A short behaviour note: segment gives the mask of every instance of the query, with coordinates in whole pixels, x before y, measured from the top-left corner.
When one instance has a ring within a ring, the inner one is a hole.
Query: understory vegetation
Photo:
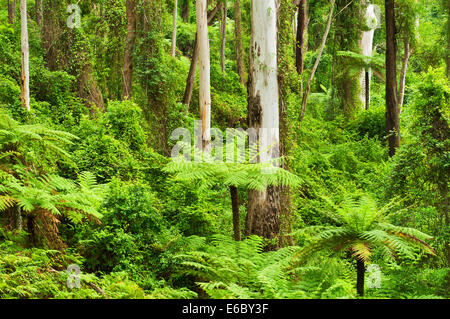
[[[448,37],[446,1],[396,1],[398,7],[413,5],[421,20],[407,71],[404,101],[400,114],[400,145],[391,157],[386,130],[385,69],[385,21],[375,32],[374,57],[364,62],[358,47],[360,34],[367,26],[355,24],[362,1],[336,1],[335,16],[302,118],[302,97],[315,62],[327,20],[330,0],[308,1],[310,18],[303,74],[296,73],[291,1],[280,1],[280,19],[278,40],[280,96],[280,134],[283,169],[261,176],[261,167],[252,163],[247,156],[241,163],[202,163],[173,161],[170,154],[176,142],[170,138],[174,128],[185,127],[193,134],[195,120],[199,118],[199,78],[197,73],[189,107],[182,101],[196,37],[195,1],[179,0],[176,57],[170,56],[173,0],[136,1],[136,36],[133,54],[132,98],[127,98],[122,92],[124,80],[122,65],[127,44],[126,0],[80,1],[82,27],[70,29],[65,26],[67,0],[43,1],[43,20],[36,23],[33,10],[38,1],[28,1],[28,24],[30,55],[30,113],[23,107],[21,99],[21,30],[19,6],[14,23],[8,22],[8,0],[0,3],[0,298],[267,298],[271,299],[386,298],[449,298],[450,271],[449,224],[449,108],[448,54],[444,49]],[[228,0],[224,72],[221,68],[221,9],[209,27],[211,66],[211,124],[225,132],[225,128],[248,128],[247,88],[240,80],[236,58],[235,16],[234,1]],[[282,189],[280,233],[271,239],[246,231],[250,193],[265,188]],[[249,66],[251,0],[240,0],[245,69]],[[373,71],[369,109],[360,106],[359,73],[370,65]],[[405,31],[407,9],[399,15],[398,28]],[[78,265],[80,274],[67,272],[69,265]],[[237,207],[229,193],[237,189]],[[67,285],[74,278],[80,282],[78,288]],[[210,12],[222,0],[210,1]],[[381,7],[384,15],[384,1],[371,1]],[[399,52],[403,52],[403,40],[399,41]],[[236,220],[240,239],[236,240]]]

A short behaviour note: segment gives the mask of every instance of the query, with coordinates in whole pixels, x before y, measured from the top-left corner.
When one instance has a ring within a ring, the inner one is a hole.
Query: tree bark
[[[357,294],[362,297],[364,296],[364,292],[365,274],[365,265],[363,260],[357,259],[357,282],[356,286],[357,290]]]
[[[8,0],[8,21],[10,24],[14,24],[16,16],[16,0]]]
[[[171,49],[171,56],[174,57],[175,57],[176,53],[176,45],[177,27],[177,4],[178,6],[177,0],[174,0],[173,22],[172,38]]]
[[[250,68],[248,86],[248,112],[247,116],[249,128],[256,129],[259,142],[258,162],[269,162],[279,156],[279,95],[277,74],[278,70],[277,59],[277,0],[251,0],[251,43]],[[280,231],[280,199],[278,187],[267,187],[264,191],[250,190],[248,194],[248,211],[246,221],[246,235],[258,235],[268,239],[272,239],[278,236]]]
[[[395,32],[395,0],[385,0],[386,33],[386,131],[389,148],[389,156],[394,156],[397,148],[398,148],[400,143],[399,138],[399,115],[397,95],[396,63],[397,50]]]
[[[305,91],[303,94],[301,111],[299,121],[301,122],[305,116],[308,97],[310,92],[311,86],[311,84],[316,72],[323,52],[326,42],[331,26],[333,15],[335,0],[331,0],[331,6],[329,14],[328,19],[327,25],[324,33],[317,57],[309,78],[307,84]]]
[[[211,139],[210,132],[211,110],[210,76],[210,53],[208,31],[207,4],[207,0],[197,0],[196,4],[197,38],[199,55],[199,95],[200,117],[202,122],[201,127],[202,151],[205,152],[209,152],[211,145],[210,146]]]
[[[245,87],[245,73],[244,54],[242,38],[241,12],[240,0],[235,0],[234,8],[235,30],[236,52],[236,56],[237,72],[239,76],[240,82]]]
[[[43,0],[36,0],[35,3],[35,7],[36,21],[37,25],[41,27],[42,26],[43,14]]]
[[[366,110],[370,108],[370,91],[372,72],[371,68],[367,68],[361,73],[360,78],[361,89],[360,98],[362,104]],[[374,35],[376,26],[373,26],[371,30],[363,32],[360,43],[360,47],[363,55],[365,56],[372,57]],[[368,25],[374,18],[377,22],[377,16],[375,12],[374,5],[370,4],[366,9],[364,16]],[[362,5],[367,5],[364,1]]]
[[[184,97],[183,102],[187,107],[188,111],[190,105],[193,89],[196,69],[197,67],[199,50],[198,45],[197,33],[194,44],[194,48],[191,61],[189,72],[186,81],[186,85]],[[208,25],[211,25],[217,12],[221,8],[222,2],[219,2],[217,6],[208,14]]]
[[[225,59],[226,39],[226,34],[227,14],[227,4],[226,0],[224,0],[224,4],[222,7],[222,19],[220,28],[221,30],[221,45],[220,54],[221,70],[224,75],[225,71]]]
[[[301,75],[303,71],[305,50],[305,42],[307,34],[309,18],[308,20],[308,5],[307,0],[301,0],[298,6],[297,23],[296,46],[296,66],[298,74]]]
[[[404,100],[405,89],[406,85],[406,77],[409,60],[412,53],[412,51],[410,47],[410,42],[408,38],[406,37],[404,41],[404,55],[402,61],[402,66],[400,74],[399,84],[398,97],[398,101],[399,105],[398,107],[400,114],[402,109]]]
[[[22,106],[26,108],[29,112],[30,110],[29,71],[29,44],[28,40],[27,17],[27,5],[26,0],[20,0],[21,25],[21,47],[22,55],[21,59],[22,63],[21,80],[21,96]]]
[[[233,221],[233,228],[234,238],[236,241],[240,241],[241,239],[240,223],[239,202],[239,198],[238,189],[234,186],[230,186],[230,191],[232,207]]]
[[[123,80],[122,97],[125,99],[132,99],[132,84],[133,66],[133,62],[132,60],[136,37],[136,4],[135,0],[126,0],[127,29],[126,48],[125,46],[123,69]]]

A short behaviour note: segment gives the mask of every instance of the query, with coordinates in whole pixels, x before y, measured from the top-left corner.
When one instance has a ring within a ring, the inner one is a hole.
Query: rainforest
[[[0,299],[185,299],[189,300],[208,299],[449,299],[450,281],[449,183],[450,179],[450,85],[449,0],[0,0]],[[217,308],[209,303],[197,308],[208,314]]]

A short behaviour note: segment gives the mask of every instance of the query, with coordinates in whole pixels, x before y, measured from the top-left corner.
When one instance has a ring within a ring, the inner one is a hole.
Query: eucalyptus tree
[[[363,32],[361,38],[360,47],[363,55],[368,57],[372,57],[373,50],[373,46],[375,30],[380,24],[380,16],[378,11],[378,7],[370,3],[365,10],[365,16],[366,24],[369,30]],[[369,109],[370,105],[370,88],[372,72],[371,68],[366,68],[361,74],[360,78],[361,90],[360,97],[362,105],[364,105],[365,109]]]
[[[171,56],[174,57],[175,57],[176,53],[176,46],[177,28],[177,15],[178,15],[177,11],[178,1],[176,0],[174,0],[173,18],[172,33],[171,52]]]
[[[27,0],[20,0],[21,25],[21,52],[22,50],[21,58],[21,62],[22,66],[21,71],[21,97],[22,105],[30,112],[30,99],[29,76],[29,45],[28,36],[27,13]]]
[[[210,52],[208,32],[207,6],[208,6],[207,0],[197,0],[196,3],[197,38],[198,42],[199,62],[199,97],[201,126],[201,150],[209,153],[211,145],[210,125],[211,121],[211,95],[210,72]]]
[[[189,72],[186,81],[185,94],[184,92],[183,102],[187,107],[189,109],[193,91],[195,76],[195,72],[196,72],[199,55],[198,36],[196,33],[194,45]],[[220,9],[223,3],[219,0],[215,8],[208,13],[207,18],[208,25],[212,24],[217,13]]]
[[[279,153],[279,95],[277,74],[278,70],[277,57],[277,30],[278,8],[276,0],[251,0],[251,46],[248,88],[248,104],[247,119],[249,127],[255,129],[259,141],[258,150],[258,162],[269,162],[278,157]],[[255,234],[273,240],[280,232],[280,201],[279,190],[274,187],[268,187],[263,190],[249,190],[248,197],[248,207],[246,223],[246,235]]]

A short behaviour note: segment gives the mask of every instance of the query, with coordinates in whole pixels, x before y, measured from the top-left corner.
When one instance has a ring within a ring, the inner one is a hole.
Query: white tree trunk
[[[278,90],[277,67],[277,11],[276,0],[252,0],[252,52],[251,57],[253,61],[251,70],[252,74],[252,83],[250,95],[258,99],[261,107],[261,126],[267,134],[267,138],[260,138],[260,150],[266,150],[270,145],[274,146],[272,151],[276,152],[279,141],[279,109],[278,105],[279,101]],[[262,151],[260,160],[264,163],[272,158],[270,151]]]
[[[279,157],[279,105],[277,69],[277,0],[252,0],[251,17],[251,43],[250,66],[248,93],[249,97],[248,114],[249,127],[257,130],[259,138],[259,162],[267,162]],[[272,186],[263,191],[249,190],[248,209],[246,224],[246,235],[256,234],[268,238],[275,238],[279,233],[279,222],[280,206],[278,190]]]
[[[176,46],[177,28],[177,0],[174,0],[173,22],[172,40],[171,53],[172,57],[175,57],[176,53]]]
[[[21,24],[21,39],[22,61],[21,84],[21,95],[22,105],[30,112],[30,103],[29,80],[29,45],[28,41],[27,18],[27,4],[26,0],[20,0]]]
[[[207,10],[207,0],[196,0],[196,10],[197,32],[199,52],[199,94],[200,114],[202,125],[201,129],[202,149],[205,152],[209,152],[211,147],[210,123],[211,115],[211,104],[210,81],[210,57],[208,31]]]
[[[373,44],[375,29],[379,23],[378,18],[375,12],[375,6],[371,4],[368,5],[365,17],[368,23],[372,28],[370,31],[363,32],[360,44],[360,46],[363,55],[371,57],[373,52]],[[360,95],[360,99],[365,109],[369,109],[370,105],[370,85],[372,72],[370,68],[366,70],[364,70],[360,76],[361,91]],[[374,21],[376,25],[371,25]]]

